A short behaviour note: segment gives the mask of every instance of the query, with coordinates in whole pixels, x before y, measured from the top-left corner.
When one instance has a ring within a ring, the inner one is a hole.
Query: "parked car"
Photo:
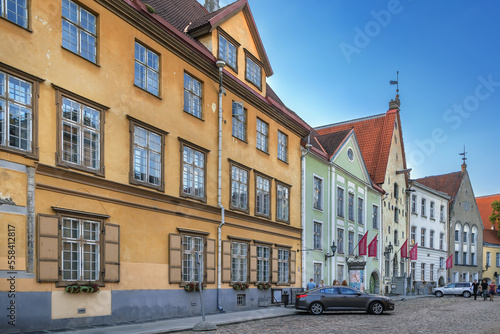
[[[437,297],[442,297],[445,295],[461,295],[466,298],[468,298],[472,295],[473,291],[472,283],[468,282],[457,282],[453,283],[450,283],[442,287],[437,287],[432,289],[432,293]]]
[[[325,311],[366,311],[370,313],[379,315],[385,311],[394,310],[394,301],[386,297],[364,293],[356,289],[345,286],[326,286],[297,294],[295,304],[296,310],[306,310],[315,315],[319,315]]]

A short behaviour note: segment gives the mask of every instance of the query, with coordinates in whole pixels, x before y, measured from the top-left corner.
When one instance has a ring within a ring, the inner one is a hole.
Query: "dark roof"
[[[491,229],[492,225],[489,219],[489,218],[493,212],[493,208],[491,206],[492,202],[495,201],[500,201],[500,194],[495,194],[497,195],[490,195],[486,196],[476,197],[476,201],[479,212],[482,219],[483,225],[485,229]]]
[[[495,244],[500,245],[500,238],[498,235],[498,230],[494,230],[488,229],[485,228],[483,231],[483,241],[484,243]]]
[[[368,117],[314,128],[320,135],[324,135],[350,129],[354,129],[359,146],[369,174],[371,178],[375,183],[380,184],[384,183],[385,176],[395,123],[397,119],[399,124],[398,128],[400,136],[401,145],[403,149],[403,158],[404,166],[406,166],[402,133],[398,109],[392,109],[383,114],[376,115]]]
[[[336,152],[340,146],[345,140],[347,136],[351,133],[352,129],[347,129],[349,130],[344,130],[336,132],[318,136],[316,137],[318,141],[329,156],[331,158]]]
[[[426,177],[414,180],[419,183],[432,189],[434,189],[445,193],[452,197],[452,200],[456,196],[463,178],[463,171],[446,174]]]
[[[179,31],[184,32],[187,26],[192,22],[209,14],[205,7],[203,6],[195,0],[141,0],[143,4],[147,4],[154,8],[157,14],[178,29]]]

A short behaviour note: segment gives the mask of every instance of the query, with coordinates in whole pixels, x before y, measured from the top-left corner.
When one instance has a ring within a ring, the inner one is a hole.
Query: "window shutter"
[[[103,274],[104,282],[120,282],[120,226],[115,224],[105,224],[104,247],[104,263]]]
[[[272,248],[272,258],[271,263],[272,283],[278,283],[278,249],[276,248]]]
[[[182,283],[181,276],[181,262],[182,254],[181,234],[175,234],[171,233],[169,236],[169,242],[170,246],[169,251],[169,283]]]
[[[290,251],[290,282],[291,284],[295,284],[296,280],[296,251]]]
[[[215,262],[216,264],[215,257],[215,240],[213,239],[207,239],[206,252],[206,283],[215,283]]]
[[[222,271],[222,282],[231,282],[231,242],[229,241],[223,241],[222,244],[222,266],[223,264]]]
[[[37,265],[37,276],[38,282],[57,282],[59,279],[59,244],[60,246],[59,237],[59,221],[57,216],[52,216],[39,214],[38,219],[37,244],[38,248]]]
[[[253,245],[250,245],[250,283],[256,283],[257,281],[257,246]]]

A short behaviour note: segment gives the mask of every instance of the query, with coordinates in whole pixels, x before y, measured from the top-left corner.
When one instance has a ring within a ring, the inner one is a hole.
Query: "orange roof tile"
[[[500,245],[500,238],[498,235],[498,230],[483,229],[483,241],[484,243],[495,244]]]
[[[490,195],[486,196],[476,197],[476,201],[478,208],[479,212],[483,222],[484,228],[490,230],[492,225],[489,219],[493,211],[491,205],[493,201],[500,201],[500,194],[495,194],[497,195]],[[498,227],[495,228],[498,230]]]
[[[452,197],[452,201],[456,195],[461,184],[463,175],[461,171],[459,172],[455,172],[447,174],[426,177],[414,180],[419,183],[432,189],[434,189],[445,193]]]
[[[403,147],[403,161],[406,169],[406,162],[404,152],[404,146],[402,142],[402,138],[401,123],[399,117],[399,113],[397,109],[392,109],[383,114],[376,115],[368,117],[319,127],[315,129],[320,136],[345,130],[354,129],[362,155],[371,178],[376,184],[380,184],[384,183],[385,176],[394,128],[394,124],[397,120],[399,124],[398,128],[400,133],[401,143]]]

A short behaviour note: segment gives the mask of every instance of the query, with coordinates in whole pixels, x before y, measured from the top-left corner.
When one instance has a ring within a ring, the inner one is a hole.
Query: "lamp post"
[[[331,254],[332,252],[331,256],[329,253],[325,254],[325,261],[329,258],[335,256],[335,254],[337,247],[335,244],[335,243],[333,240],[331,247],[330,245]]]

